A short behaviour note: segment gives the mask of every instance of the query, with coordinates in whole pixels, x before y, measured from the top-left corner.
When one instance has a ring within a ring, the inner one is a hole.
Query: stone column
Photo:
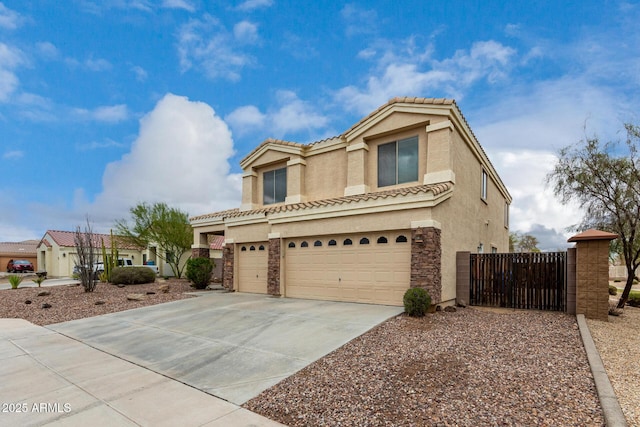
[[[609,277],[608,257],[609,253],[609,242],[619,235],[591,229],[572,237],[567,241],[576,243],[576,314],[584,314],[588,318],[607,321],[609,306],[608,281]]]
[[[223,285],[227,290],[232,291],[234,290],[234,246],[233,242],[225,242],[223,249],[223,255],[222,259],[223,265],[222,281]]]
[[[268,270],[267,285],[268,294],[275,296],[281,296],[280,290],[281,256],[281,239],[279,233],[270,233],[269,236]]]
[[[411,277],[410,288],[420,287],[425,289],[430,294],[432,305],[441,302],[442,287],[441,280],[441,235],[440,224],[436,221],[429,220],[425,221],[412,222],[411,259]]]
[[[194,243],[191,247],[192,251],[192,258],[197,258],[202,257],[209,258],[209,252],[208,235],[205,233],[200,233],[194,229]]]

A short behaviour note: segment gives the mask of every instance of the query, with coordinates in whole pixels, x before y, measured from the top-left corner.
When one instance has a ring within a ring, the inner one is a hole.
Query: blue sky
[[[623,122],[638,121],[640,70],[640,3],[619,1],[453,2],[398,1],[312,2],[269,0],[214,2],[199,0],[73,0],[61,1],[1,0],[0,13],[0,241],[39,240],[47,229],[72,230],[88,216],[97,231],[108,231],[116,219],[128,217],[128,209],[139,202],[164,201],[193,215],[240,206],[240,160],[268,136],[306,143],[342,133],[361,118],[395,96],[442,97],[455,99],[513,196],[511,229],[536,235],[545,249],[555,249],[567,241],[566,227],[579,222],[580,212],[573,206],[561,206],[543,182],[559,148],[580,141],[586,134],[620,140]]]

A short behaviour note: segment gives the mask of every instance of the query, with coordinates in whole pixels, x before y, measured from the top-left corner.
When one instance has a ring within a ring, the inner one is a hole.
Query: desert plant
[[[156,276],[154,271],[146,267],[117,267],[112,271],[111,278],[111,283],[116,285],[121,284],[135,284],[154,283]]]
[[[203,257],[195,258],[187,260],[186,269],[186,276],[196,289],[204,289],[209,285],[215,264],[214,261],[209,258]]]
[[[42,282],[47,279],[46,278],[46,277],[38,275],[36,279],[32,279],[32,281],[38,285],[38,287],[41,287]]]
[[[9,275],[8,278],[10,284],[12,289],[17,289],[22,281],[24,279],[20,276],[16,275]]]
[[[617,295],[617,288],[615,286],[611,285],[609,285],[608,291],[610,296],[611,295],[613,296]]]
[[[76,251],[77,265],[80,265],[79,275],[79,279],[86,293],[87,292],[93,292],[97,284],[94,275],[97,258],[96,241],[88,218],[83,232],[78,225],[74,234],[74,243]]]
[[[425,315],[431,304],[431,299],[427,291],[422,288],[410,288],[404,293],[403,301],[406,313],[410,316],[417,317],[421,317]]]
[[[109,281],[109,276],[107,272],[106,271],[102,271],[104,272],[100,273],[99,278],[100,282],[104,283],[108,283]]]
[[[633,307],[640,307],[640,295],[635,295],[631,294],[628,299],[627,304]]]
[[[100,281],[107,282],[111,281],[111,276],[113,269],[117,267],[119,256],[119,252],[117,248],[116,239],[115,241],[112,229],[110,235],[111,244],[110,253],[108,254],[104,243],[104,239],[102,239],[102,253],[104,269],[104,275],[105,279],[103,281],[103,276],[101,273]]]

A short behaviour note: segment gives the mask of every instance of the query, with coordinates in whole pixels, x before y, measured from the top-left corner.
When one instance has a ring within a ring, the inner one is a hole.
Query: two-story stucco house
[[[405,291],[412,286],[428,289],[434,303],[451,304],[456,300],[455,269],[457,251],[486,252],[508,251],[508,216],[511,197],[455,102],[447,99],[395,98],[368,115],[339,136],[309,144],[303,144],[267,139],[242,160],[243,176],[242,203],[240,208],[193,217],[194,237],[193,256],[209,256],[209,234],[225,236],[223,282],[226,287],[242,292],[263,293],[288,297],[400,305]]]

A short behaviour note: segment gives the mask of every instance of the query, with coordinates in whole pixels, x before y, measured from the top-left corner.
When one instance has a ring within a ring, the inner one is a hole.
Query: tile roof
[[[0,254],[10,254],[15,255],[19,254],[30,255],[37,255],[37,247],[39,242],[36,240],[28,240],[21,242],[0,242]]]
[[[215,250],[222,250],[225,240],[225,236],[213,235],[210,244],[210,249]]]
[[[261,214],[267,215],[281,212],[302,210],[328,206],[341,205],[360,202],[368,200],[383,199],[413,194],[430,193],[437,195],[444,193],[452,188],[452,184],[446,183],[414,186],[356,195],[305,202],[286,205],[281,205],[269,206],[253,210],[241,211],[237,208],[198,216],[190,218],[190,221],[195,221],[216,218],[230,218]]]
[[[613,240],[619,237],[619,234],[611,233],[594,229],[588,229],[588,230],[573,236],[567,242],[572,242],[592,240]]]
[[[71,247],[75,246],[74,237],[76,232],[67,231],[49,230],[45,233],[45,237],[48,233],[57,245],[64,247]],[[93,233],[95,247],[100,248],[104,239],[105,248],[111,248],[111,236],[108,234]],[[142,249],[134,245],[128,244],[118,241],[116,246],[121,249]],[[47,246],[51,245],[44,236],[41,241]]]

